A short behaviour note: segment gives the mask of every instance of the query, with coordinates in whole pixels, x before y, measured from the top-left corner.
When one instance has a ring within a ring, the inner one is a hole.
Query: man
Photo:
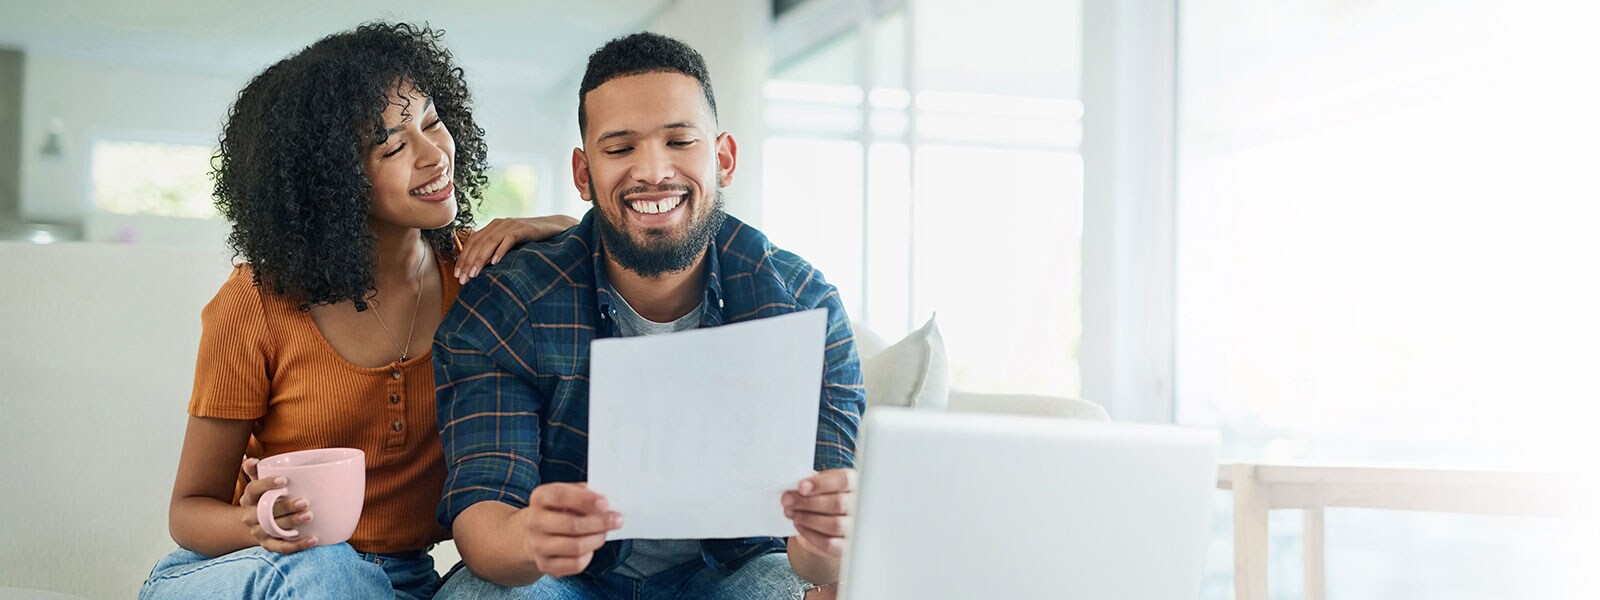
[[[591,597],[797,598],[806,587],[829,588],[837,582],[854,478],[855,437],[865,398],[858,357],[839,295],[805,260],[772,246],[762,234],[724,213],[720,188],[732,182],[737,163],[736,140],[718,128],[712,87],[700,54],[677,40],[645,32],[613,40],[591,55],[580,91],[579,122],[584,144],[571,155],[574,184],[593,207],[579,225],[557,239],[519,249],[469,283],[437,332],[434,350],[440,428],[449,475],[437,517],[452,532],[469,571],[450,576],[440,597],[586,598]],[[595,338],[657,334],[755,319],[822,307],[829,312],[815,451],[815,473],[780,499],[798,534],[790,538],[605,541],[626,516],[609,511],[604,496],[586,488],[589,346]]]

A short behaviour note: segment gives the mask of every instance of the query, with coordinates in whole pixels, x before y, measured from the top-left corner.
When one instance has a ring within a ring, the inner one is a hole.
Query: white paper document
[[[609,534],[608,539],[696,539],[794,535],[795,529],[783,512],[780,495],[813,473],[827,318],[826,308],[741,323],[671,334],[595,340],[591,346],[588,474],[589,488],[605,496],[611,508],[624,516],[624,527]]]

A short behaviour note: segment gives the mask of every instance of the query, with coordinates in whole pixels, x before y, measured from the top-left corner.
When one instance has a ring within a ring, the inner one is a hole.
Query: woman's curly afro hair
[[[316,305],[350,302],[363,311],[375,289],[373,270],[375,237],[369,228],[370,184],[363,167],[363,156],[375,134],[383,129],[382,115],[398,82],[408,82],[429,96],[456,143],[454,185],[461,200],[455,220],[442,228],[422,231],[423,238],[440,254],[453,259],[455,231],[473,226],[471,204],[480,199],[486,182],[483,131],[474,121],[463,73],[439,41],[444,32],[402,23],[366,23],[352,31],[331,35],[266,69],[245,86],[232,107],[213,162],[216,207],[232,224],[229,247],[253,267],[255,284],[275,294],[294,299],[302,311]]]

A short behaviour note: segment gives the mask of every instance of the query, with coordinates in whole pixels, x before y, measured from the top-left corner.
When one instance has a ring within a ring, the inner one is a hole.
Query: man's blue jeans
[[[508,588],[479,579],[461,565],[447,577],[437,596],[437,600],[469,600],[479,598],[515,600],[591,600],[614,599],[641,600],[693,599],[714,600],[800,600],[807,586],[792,570],[784,553],[769,553],[751,560],[731,575],[723,575],[701,561],[692,561],[644,579],[637,579],[615,573],[592,576],[584,574],[560,578],[544,577],[532,584],[521,588]]]
[[[429,600],[440,584],[431,556],[424,553],[402,556],[357,552],[347,544],[341,543],[284,555],[258,547],[242,550],[219,557],[209,557],[180,548],[159,561],[139,593],[140,600],[191,598],[218,599],[332,599],[342,600],[375,598],[403,600]]]

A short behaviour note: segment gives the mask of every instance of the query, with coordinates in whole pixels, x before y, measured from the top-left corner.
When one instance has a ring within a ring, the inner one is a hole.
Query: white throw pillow
[[[862,364],[868,407],[893,406],[940,410],[946,409],[949,394],[948,375],[948,362],[944,345],[933,317],[925,325],[882,351],[868,354],[863,350],[857,352],[863,356]],[[858,346],[863,346],[864,328],[856,331]],[[881,339],[867,331],[870,336],[882,344]]]
[[[876,356],[885,350],[889,346],[888,342],[861,323],[852,321],[851,325],[859,358],[864,361]]]

